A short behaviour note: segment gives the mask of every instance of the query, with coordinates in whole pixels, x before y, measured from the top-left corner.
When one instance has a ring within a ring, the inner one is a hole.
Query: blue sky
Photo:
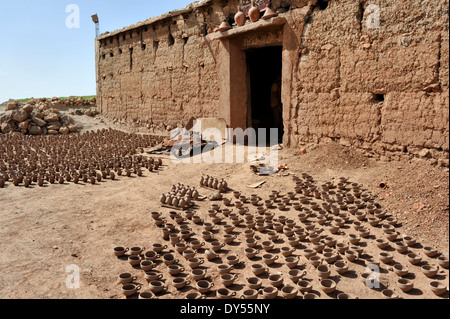
[[[97,13],[100,19],[100,32],[112,31],[161,14],[184,7],[195,0],[166,0],[162,1],[146,0],[74,0],[70,1],[60,0],[0,0],[0,103],[12,98],[16,99],[34,97],[73,96],[95,95],[95,62],[94,49],[95,27],[90,16]],[[74,12],[66,12],[66,7],[72,4],[77,5],[80,11],[79,28],[67,28],[66,21]]]

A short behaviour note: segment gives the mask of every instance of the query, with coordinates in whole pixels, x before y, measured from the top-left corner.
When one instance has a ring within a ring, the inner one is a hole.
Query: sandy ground
[[[382,289],[392,289],[402,298],[449,298],[448,291],[439,297],[430,292],[429,282],[437,280],[448,286],[449,270],[440,268],[436,277],[428,278],[422,273],[420,266],[427,264],[437,264],[436,257],[428,257],[423,254],[423,246],[435,246],[441,255],[448,256],[448,170],[432,167],[426,162],[377,162],[342,147],[330,145],[317,148],[302,156],[289,149],[280,150],[280,162],[289,164],[289,174],[277,174],[267,177],[258,176],[249,171],[249,164],[173,164],[167,156],[161,155],[164,165],[158,173],[145,172],[143,177],[121,177],[115,181],[105,181],[97,185],[69,184],[26,188],[9,185],[0,191],[0,250],[0,298],[27,298],[50,299],[78,298],[99,299],[122,299],[121,286],[117,281],[118,275],[127,271],[137,276],[136,282],[142,284],[142,290],[149,290],[142,269],[132,267],[125,258],[116,258],[113,253],[113,247],[144,247],[147,252],[155,242],[167,245],[162,255],[172,250],[185,270],[180,276],[191,281],[190,285],[179,291],[172,286],[167,267],[159,257],[155,270],[163,274],[163,280],[168,287],[167,292],[157,296],[162,299],[178,299],[195,290],[195,283],[190,274],[191,270],[183,256],[174,251],[174,247],[162,238],[162,230],[155,225],[150,213],[158,210],[169,220],[170,209],[160,207],[158,200],[161,194],[169,191],[172,185],[179,183],[197,187],[202,195],[208,196],[211,192],[198,186],[202,174],[226,179],[231,189],[241,191],[243,195],[257,194],[266,200],[273,189],[283,194],[294,190],[293,174],[310,173],[319,184],[328,181],[337,182],[338,177],[346,177],[376,195],[376,202],[399,220],[397,230],[400,234],[413,236],[419,242],[408,250],[424,255],[422,264],[410,265],[405,255],[390,247],[386,250],[394,255],[394,261],[389,264],[381,264],[381,286],[377,289],[368,289],[358,276],[366,269],[364,259],[349,264],[350,272],[340,276],[332,269],[331,277],[337,284],[337,290],[329,295],[320,290],[318,272],[305,257],[302,250],[312,247],[308,239],[300,243],[293,255],[301,257],[297,269],[306,270],[305,279],[312,283],[314,293],[324,299],[335,298],[341,292],[349,293],[360,298],[382,298]],[[245,278],[253,276],[249,267],[254,263],[262,263],[263,250],[251,261],[244,256],[246,227],[242,225],[234,230],[237,240],[219,252],[221,258],[207,262],[203,248],[197,252],[197,257],[204,258],[205,262],[200,268],[205,269],[209,280],[216,285],[206,297],[215,298],[217,289],[223,287],[216,269],[228,254],[237,254],[244,265],[233,270],[239,277],[230,289],[240,297],[246,288]],[[391,270],[395,262],[409,266],[410,272],[406,277],[414,282],[414,289],[407,293],[401,292],[396,282],[398,278]],[[378,256],[380,251],[374,240],[385,236],[380,227],[373,227],[366,223],[372,235],[360,241],[366,255]],[[284,279],[284,285],[295,285],[288,277],[289,268],[284,264],[282,255],[269,269],[270,274],[280,273]],[[80,288],[68,289],[66,283],[72,265],[76,265],[80,270]],[[88,129],[111,125],[107,120],[74,117]],[[347,235],[356,232],[351,222],[356,218],[352,215],[350,221],[334,237],[339,241],[348,242]],[[208,210],[213,202],[205,200],[197,202],[197,215],[209,222]],[[298,225],[302,225],[292,207],[284,211],[272,210],[277,218],[282,215],[295,220]],[[194,238],[204,241],[201,237],[202,225],[195,225],[189,220],[184,222],[193,228]],[[279,255],[281,247],[288,246],[285,235],[281,234],[281,240],[277,241],[273,253]],[[220,241],[224,233],[223,223],[215,226],[214,235]],[[268,238],[267,232],[255,233],[259,244]],[[267,273],[260,277],[264,287],[270,286]],[[262,181],[266,182],[260,189],[254,189],[247,186]],[[387,182],[388,188],[384,190],[377,188],[380,181]],[[256,215],[255,208],[250,204],[245,205]],[[230,192],[224,195],[235,200]],[[326,229],[321,235],[330,235]],[[297,298],[303,298],[300,292]]]

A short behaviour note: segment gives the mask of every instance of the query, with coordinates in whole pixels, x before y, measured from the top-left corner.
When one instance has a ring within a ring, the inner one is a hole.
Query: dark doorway
[[[282,116],[283,113],[281,101],[281,86],[282,64],[282,47],[277,46],[273,47],[268,47],[246,51],[249,76],[250,100],[248,122],[248,126],[258,130],[258,128],[278,128],[279,143],[283,139],[284,130]]]

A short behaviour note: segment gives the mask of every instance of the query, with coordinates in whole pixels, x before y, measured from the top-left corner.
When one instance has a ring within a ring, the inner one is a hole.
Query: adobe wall
[[[215,111],[218,103],[218,89],[215,51],[216,45],[203,46],[201,36],[204,32],[206,18],[200,11],[197,15],[189,15],[187,20],[179,20],[174,23],[172,19],[163,20],[147,27],[129,31],[107,39],[100,49],[99,66],[99,81],[100,101],[99,106],[102,113],[112,118],[134,121],[139,120],[143,122],[172,127],[183,125],[193,117],[212,117],[217,115]],[[112,51],[113,57],[109,56]]]
[[[326,7],[323,2],[302,0],[292,1],[272,0],[274,10],[289,5],[289,10],[279,16],[284,22],[280,38],[283,48],[283,91],[284,119],[286,131],[285,144],[291,147],[309,146],[332,141],[362,149],[372,156],[396,159],[403,156],[431,157],[442,166],[448,166],[449,137],[448,44],[448,0],[424,2],[420,0],[389,1],[385,0],[330,0]],[[229,123],[245,123],[245,112],[240,95],[246,79],[233,80],[243,62],[241,51],[252,44],[252,35],[268,33],[264,30],[229,39],[214,31],[221,22],[234,16],[239,0],[214,0],[203,2],[190,12],[176,17],[166,15],[147,25],[132,26],[98,38],[102,42],[97,54],[98,82],[98,105],[101,112],[108,117],[140,122],[168,129],[178,126],[186,126],[193,118],[208,117],[222,117]],[[381,21],[379,28],[367,28],[366,23],[371,12],[366,9],[371,4],[379,5]],[[264,45],[264,36],[257,36],[255,45]],[[266,36],[269,42],[275,39]]]
[[[149,24],[143,23],[100,36],[97,42],[97,87],[98,107],[102,114],[114,119],[133,121],[168,129],[189,124],[193,119],[203,117],[227,117],[223,112],[223,105],[220,101],[222,93],[219,81],[224,72],[230,72],[231,66],[221,64],[221,55],[227,54],[227,49],[221,41],[206,41],[205,36],[212,33],[224,19],[232,20],[237,10],[239,0],[216,0],[212,1],[204,1],[207,5],[197,7],[191,12],[174,17],[167,15],[149,20]],[[305,6],[307,0],[293,0],[289,1],[272,0],[273,9],[288,5],[294,8]]]
[[[425,2],[420,0],[392,1],[382,0],[348,1],[331,1],[325,10],[316,10],[304,28],[301,46],[302,52],[297,67],[290,113],[295,120],[290,121],[289,142],[293,145],[319,143],[332,139],[344,145],[351,145],[363,149],[377,157],[397,158],[404,155],[430,157],[440,160],[440,164],[448,167],[449,135],[448,38],[448,1]],[[369,3],[380,7],[381,24],[379,29],[366,28]],[[374,94],[384,94],[384,101],[379,101]]]

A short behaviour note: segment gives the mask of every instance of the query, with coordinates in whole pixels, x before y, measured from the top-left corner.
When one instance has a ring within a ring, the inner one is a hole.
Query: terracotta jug
[[[249,17],[252,22],[257,22],[260,18],[260,11],[258,7],[256,5],[254,0],[252,0],[252,6],[249,11]]]
[[[236,23],[238,27],[245,25],[246,19],[246,17],[242,10],[240,6],[238,6],[238,11],[235,16],[234,18]]]

